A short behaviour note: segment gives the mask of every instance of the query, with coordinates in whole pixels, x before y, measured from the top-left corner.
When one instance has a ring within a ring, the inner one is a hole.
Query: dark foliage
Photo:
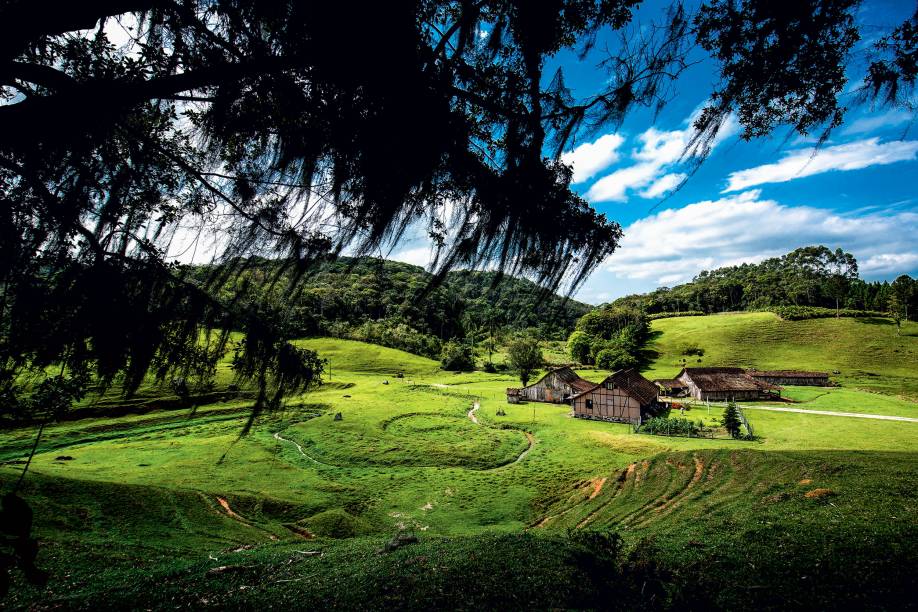
[[[627,296],[614,301],[613,306],[640,309],[649,314],[651,319],[663,316],[681,316],[740,310],[773,310],[783,317],[795,319],[827,316],[831,308],[831,316],[875,316],[885,311],[893,287],[887,282],[866,282],[857,278],[857,262],[853,256],[838,249],[834,252],[824,246],[802,247],[779,258],[770,258],[758,264],[745,264],[701,272],[689,283],[671,288],[663,287],[647,294]],[[904,275],[899,281],[900,298],[909,304],[909,313],[918,313],[918,292],[914,289],[915,281]]]
[[[733,438],[739,438],[741,431],[741,420],[735,403],[731,402],[725,408],[722,419],[722,425]]]

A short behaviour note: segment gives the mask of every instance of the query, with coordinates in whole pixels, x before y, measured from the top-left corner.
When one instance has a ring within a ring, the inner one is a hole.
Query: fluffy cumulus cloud
[[[688,281],[701,270],[758,261],[783,254],[803,245],[824,244],[832,248],[840,246],[858,258],[862,275],[867,278],[908,272],[918,266],[918,252],[912,239],[918,230],[918,212],[875,213],[854,217],[823,209],[805,206],[787,206],[762,197],[758,189],[711,201],[703,201],[678,209],[669,209],[635,222],[627,228],[621,246],[606,262],[607,271],[620,278],[639,279],[661,285],[672,285]]]
[[[786,182],[795,179],[832,171],[844,171],[855,170],[877,165],[883,165],[915,159],[918,149],[918,141],[891,141],[881,143],[878,138],[870,138],[814,150],[810,148],[789,152],[778,162],[731,173],[728,178],[728,184],[724,192],[737,191],[761,184]]]
[[[631,154],[631,164],[617,169],[596,181],[586,193],[586,198],[592,202],[625,201],[633,191],[643,198],[656,198],[667,194],[677,187],[685,178],[685,174],[675,171],[680,164],[693,156],[697,144],[691,142],[694,135],[693,123],[694,115],[686,120],[684,129],[665,131],[652,127],[637,136],[638,146]],[[737,131],[737,122],[731,117],[722,127],[712,145],[714,147]]]
[[[593,142],[581,144],[573,150],[565,153],[560,157],[563,162],[573,167],[573,183],[579,183],[585,181],[615,162],[619,159],[618,149],[624,141],[623,137],[617,134],[607,134]]]

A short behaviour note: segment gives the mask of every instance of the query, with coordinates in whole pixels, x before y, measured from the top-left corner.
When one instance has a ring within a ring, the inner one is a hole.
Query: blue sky
[[[701,270],[772,257],[812,243],[851,251],[859,261],[862,278],[873,280],[918,273],[918,127],[913,116],[901,111],[854,106],[850,94],[841,100],[850,107],[845,124],[814,154],[812,141],[783,132],[747,143],[738,138],[738,125],[727,125],[709,158],[679,191],[669,193],[688,170],[678,159],[690,132],[690,118],[705,102],[715,78],[711,63],[702,63],[687,70],[676,84],[672,101],[657,117],[641,108],[630,115],[620,129],[604,131],[580,139],[562,159],[574,165],[575,187],[596,209],[622,224],[626,234],[618,250],[593,273],[576,296],[585,302],[600,303],[627,294],[688,281]],[[864,39],[854,54],[848,87],[854,90],[861,75],[867,44],[915,11],[913,1],[877,1],[864,3],[858,15]],[[549,77],[559,65],[576,96],[586,96],[600,88],[604,74],[595,67],[604,52],[602,39],[595,52],[581,63],[572,52],[559,55],[545,69]],[[423,265],[429,251],[422,243],[398,245],[389,257]],[[645,4],[640,13],[642,18],[660,14],[662,3]]]

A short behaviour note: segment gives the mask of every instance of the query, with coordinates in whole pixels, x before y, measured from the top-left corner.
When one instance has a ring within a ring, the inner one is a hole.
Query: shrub
[[[704,349],[694,344],[691,344],[684,347],[681,354],[688,356],[703,356],[705,352]]]
[[[698,310],[689,310],[687,311],[661,312],[649,315],[647,319],[651,321],[659,319],[681,317],[700,316],[704,316],[708,313]]]
[[[829,308],[805,306],[775,306],[764,309],[765,311],[772,312],[785,320],[801,320],[821,318],[833,318],[837,316],[853,318],[864,318],[887,317],[887,313],[878,311],[847,309],[840,309],[839,311]]]
[[[495,373],[497,372],[497,368],[496,368],[494,363],[489,361],[490,362],[486,362],[482,368],[483,371],[487,373]]]
[[[586,364],[592,363],[592,354],[591,345],[594,340],[590,335],[582,331],[574,331],[567,340],[567,349],[570,356],[573,360],[579,363]]]
[[[597,367],[609,370],[618,370],[633,367],[637,364],[637,359],[620,346],[610,346],[599,351],[596,356],[596,363]]]
[[[654,417],[644,422],[640,427],[640,431],[655,435],[680,436],[696,436],[699,432],[699,428],[697,424],[685,418],[676,418]]]
[[[729,402],[723,414],[723,426],[732,437],[736,439],[740,437],[740,431],[741,423],[738,411],[735,403]]]
[[[451,371],[465,371],[474,370],[474,360],[471,347],[459,343],[454,341],[448,341],[443,346],[441,354],[441,365],[444,370]]]

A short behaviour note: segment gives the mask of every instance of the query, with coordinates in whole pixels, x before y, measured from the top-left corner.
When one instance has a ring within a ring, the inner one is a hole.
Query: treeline
[[[842,309],[886,313],[899,310],[913,320],[918,312],[918,291],[916,281],[907,275],[902,275],[893,282],[868,282],[859,278],[857,262],[854,256],[839,249],[833,251],[824,246],[811,246],[797,249],[783,256],[769,259],[757,264],[743,264],[701,272],[689,283],[670,288],[663,287],[645,294],[628,295],[613,302],[614,306],[641,310],[649,315],[663,315],[670,313],[708,314],[719,312],[747,310],[772,310],[776,307],[797,307],[796,313],[806,312],[803,307],[826,308],[843,315]]]
[[[370,257],[356,258],[340,257],[321,266],[291,285],[291,271],[278,275],[278,264],[269,260],[251,261],[222,290],[226,300],[243,293],[254,302],[262,301],[281,305],[289,320],[287,327],[292,336],[330,336],[362,340],[440,359],[445,342],[451,341],[466,345],[495,347],[509,335],[522,332],[545,339],[564,339],[574,327],[578,318],[590,310],[591,306],[553,294],[546,295],[539,286],[528,280],[511,277],[497,278],[494,272],[453,271],[438,285],[431,287],[432,275],[418,266]],[[218,270],[211,266],[200,266],[187,270],[191,280],[203,283]]]
[[[610,370],[624,369],[638,365],[640,351],[648,339],[649,331],[649,317],[639,309],[622,306],[603,306],[587,313],[577,322],[575,330],[568,339],[568,351],[573,360],[582,364],[594,364],[598,367]]]

